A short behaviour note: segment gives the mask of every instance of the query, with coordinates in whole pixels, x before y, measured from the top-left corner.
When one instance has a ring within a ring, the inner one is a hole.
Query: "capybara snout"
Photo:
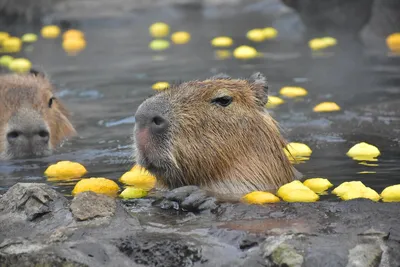
[[[260,73],[256,73],[247,79],[234,79],[224,74],[218,75],[202,81],[191,81],[172,86],[145,100],[139,107],[136,113],[136,122],[134,131],[136,162],[146,168],[158,178],[159,186],[171,189],[188,185],[195,185],[211,191],[216,191],[220,193],[245,193],[256,190],[273,190],[282,185],[293,180],[296,172],[286,156],[283,150],[286,143],[280,133],[278,125],[265,109],[265,105],[268,100],[268,86],[266,78]]]
[[[49,127],[40,114],[36,111],[30,108],[22,108],[12,115],[7,124],[5,133],[7,141],[6,145],[8,153],[13,155],[15,157],[20,157],[32,155],[49,154],[50,152],[49,135],[50,137]]]
[[[33,71],[32,73],[26,74],[8,74],[0,76],[0,160],[29,157],[46,156],[51,154],[55,146],[61,142],[66,137],[77,134],[69,119],[69,113],[59,100],[54,96],[53,87],[46,77],[39,72]]]

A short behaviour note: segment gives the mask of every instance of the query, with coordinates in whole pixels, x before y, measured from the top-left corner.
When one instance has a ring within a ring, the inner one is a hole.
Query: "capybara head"
[[[268,86],[266,78],[260,73],[256,73],[247,79],[233,79],[223,73],[202,81],[189,81],[171,87],[158,93],[144,101],[139,107],[135,115],[136,121],[134,132],[134,148],[137,163],[146,168],[157,177],[161,187],[165,187],[170,189],[188,185],[196,185],[207,190],[224,194],[242,194],[257,190],[274,190],[278,187],[293,180],[296,171],[284,153],[285,141],[281,135],[277,123],[268,113],[265,108],[268,98]]]
[[[69,115],[66,109],[58,99],[54,96],[53,87],[49,81],[43,74],[33,70],[28,74],[6,74],[0,76],[0,160],[30,157],[46,156],[51,154],[54,147],[62,141],[65,137],[75,135],[76,131],[68,119]]]

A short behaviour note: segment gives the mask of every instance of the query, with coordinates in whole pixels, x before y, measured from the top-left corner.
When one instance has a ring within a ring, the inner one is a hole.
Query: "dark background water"
[[[0,162],[0,194],[17,182],[48,182],[43,173],[47,166],[61,160],[72,160],[82,163],[89,171],[85,177],[106,177],[116,180],[134,164],[131,154],[131,137],[134,124],[134,114],[139,104],[152,93],[151,85],[158,81],[174,81],[206,78],[218,72],[225,72],[236,77],[245,77],[256,71],[262,71],[268,77],[271,95],[277,95],[281,86],[296,85],[306,88],[310,94],[299,100],[286,99],[286,103],[270,111],[271,115],[278,120],[284,130],[285,137],[290,141],[306,143],[314,151],[309,161],[296,166],[307,177],[326,177],[335,185],[344,181],[359,180],[380,192],[385,186],[400,183],[398,172],[400,159],[398,134],[400,129],[399,117],[400,93],[400,57],[389,55],[387,51],[366,52],[360,44],[339,40],[337,47],[324,54],[311,54],[307,46],[307,41],[298,37],[302,28],[296,28],[296,23],[288,19],[285,24],[262,14],[232,15],[219,17],[211,12],[201,13],[195,10],[166,10],[161,11],[153,10],[139,14],[130,19],[88,21],[74,26],[86,33],[87,48],[75,56],[68,56],[61,47],[61,38],[50,40],[41,39],[20,54],[46,71],[59,89],[58,95],[72,112],[72,120],[80,135],[66,142],[50,157],[38,159]],[[147,46],[151,39],[148,33],[148,26],[155,21],[164,21],[170,24],[172,31],[184,30],[191,33],[192,39],[187,45],[172,45],[168,50],[160,52],[151,51]],[[263,58],[243,61],[232,58],[223,60],[217,59],[214,54],[215,49],[210,44],[211,38],[222,35],[231,36],[235,42],[234,48],[242,44],[251,44],[264,54]],[[375,166],[364,166],[345,155],[352,145],[363,141],[376,145],[382,154]],[[275,25],[282,34],[277,40],[254,44],[245,38],[246,30],[258,27],[265,27]],[[334,101],[342,107],[342,111],[338,113],[315,114],[311,109],[321,101]],[[27,32],[40,33],[41,25],[13,25],[0,29],[19,36]],[[49,182],[68,196],[75,182]],[[365,171],[375,173],[359,173]]]

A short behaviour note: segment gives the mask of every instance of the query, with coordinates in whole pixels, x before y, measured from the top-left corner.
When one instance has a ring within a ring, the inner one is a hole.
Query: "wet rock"
[[[62,195],[58,193],[46,184],[32,183],[17,183],[6,192],[0,200],[0,213],[14,213],[25,214],[27,221],[32,221],[46,214],[56,210],[63,206],[67,201]]]
[[[74,217],[78,220],[82,221],[91,219],[99,217],[110,217],[115,214],[116,206],[116,201],[111,197],[101,194],[97,194],[91,191],[87,191],[79,194],[75,196],[71,203],[70,208]]]
[[[28,267],[32,266],[49,267],[87,267],[87,265],[76,262],[72,260],[67,260],[67,259],[50,254],[43,254],[39,255],[29,254],[13,255],[9,255],[5,256],[0,254],[0,266],[15,267]]]
[[[380,247],[376,245],[372,244],[359,244],[349,251],[349,258],[348,263],[345,267],[378,267],[382,256],[382,251]]]
[[[62,197],[48,186],[37,184],[19,184],[11,188],[0,199],[0,266],[191,266],[256,266],[299,266],[303,267],[380,266],[400,266],[400,240],[396,233],[400,233],[400,203],[378,203],[368,200],[352,200],[343,202],[287,203],[283,202],[265,206],[223,203],[216,213],[190,213],[179,210],[167,211],[153,206],[150,201],[128,201],[129,205],[123,207],[122,202],[103,195],[88,192],[77,195],[70,206],[70,201]],[[25,212],[34,206],[33,213]],[[38,214],[31,217],[26,214]]]
[[[117,246],[120,251],[132,259],[136,263],[137,263],[149,266],[191,266],[196,262],[201,261],[201,251],[198,245],[192,241],[179,238],[173,235],[158,234],[148,235],[130,236],[118,241]]]
[[[267,252],[263,255],[266,257],[266,262],[268,266],[272,266],[293,267],[301,267],[304,261],[303,256],[297,253],[295,249],[291,246],[285,243],[278,241],[278,245],[276,241],[269,245],[268,242],[264,248]]]

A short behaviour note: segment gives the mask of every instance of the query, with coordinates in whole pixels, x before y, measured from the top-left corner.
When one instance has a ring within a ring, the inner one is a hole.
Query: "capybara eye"
[[[212,104],[213,103],[217,104],[223,107],[225,107],[229,106],[232,102],[233,98],[230,96],[222,96],[224,97],[219,97],[212,100]]]
[[[56,97],[52,97],[49,99],[48,106],[50,108],[51,108],[53,103],[53,101],[55,98]]]

